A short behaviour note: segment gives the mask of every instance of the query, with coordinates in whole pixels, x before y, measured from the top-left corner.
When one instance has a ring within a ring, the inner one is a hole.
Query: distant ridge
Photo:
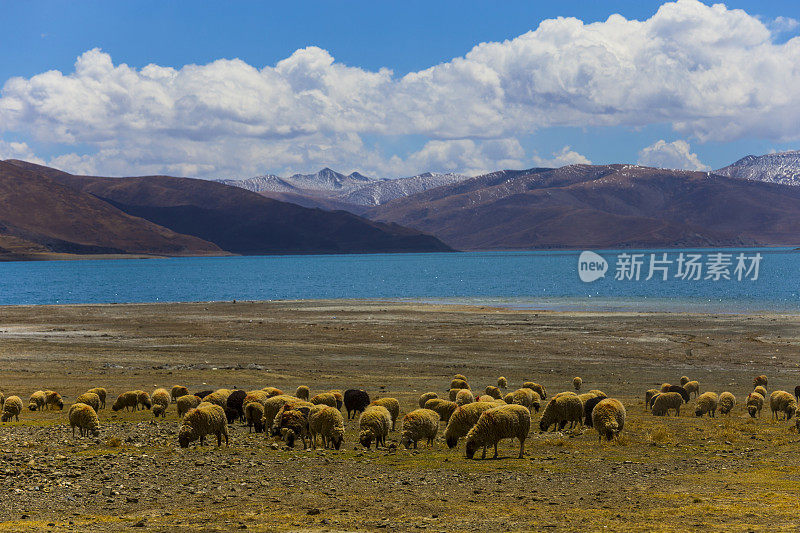
[[[759,156],[749,155],[728,166],[714,172],[717,174],[735,178],[745,179],[796,186],[800,184],[800,151],[787,151]]]

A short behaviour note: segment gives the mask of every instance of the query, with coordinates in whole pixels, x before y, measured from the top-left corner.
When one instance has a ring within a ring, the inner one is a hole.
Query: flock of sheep
[[[340,449],[345,437],[344,406],[348,420],[358,418],[358,441],[365,448],[386,446],[389,433],[395,430],[401,412],[398,399],[387,397],[371,400],[367,392],[359,389],[333,390],[312,396],[308,387],[300,385],[292,396],[273,386],[251,391],[223,389],[199,391],[191,395],[185,386],[176,385],[169,391],[161,387],[150,394],[141,390],[127,391],[119,395],[111,406],[113,411],[151,409],[154,417],[166,417],[168,408],[174,403],[181,423],[178,435],[179,446],[186,447],[195,440],[203,444],[207,435],[216,437],[218,446],[229,440],[228,425],[238,420],[247,424],[249,431],[264,432],[292,447],[299,438],[307,446],[317,447],[318,437],[324,448]],[[520,440],[519,457],[523,457],[525,441],[531,429],[531,412],[538,413],[547,397],[545,386],[525,381],[519,389],[509,392],[507,379],[503,377],[476,396],[464,375],[453,376],[445,399],[435,392],[427,392],[419,396],[419,407],[407,413],[400,422],[400,445],[415,449],[421,440],[431,445],[439,432],[441,422],[445,422],[444,441],[453,449],[463,437],[466,442],[466,456],[471,459],[480,448],[485,459],[487,448],[493,447],[496,458],[498,441],[507,438]],[[539,430],[545,431],[585,425],[596,429],[599,439],[614,440],[625,427],[626,411],[622,403],[599,390],[580,393],[582,379],[576,376],[573,381],[574,391],[559,392],[545,404],[539,422]],[[682,406],[696,396],[696,416],[729,414],[737,403],[731,392],[700,392],[700,384],[684,376],[678,385],[665,384],[659,389],[649,389],[645,395],[645,406],[656,416],[668,415],[673,410],[678,417]],[[106,388],[93,388],[80,395],[67,411],[73,434],[78,427],[81,436],[99,435],[100,423],[96,412],[106,407]],[[773,391],[769,398],[773,418],[791,419],[796,412],[800,385],[793,395],[785,391]],[[28,407],[31,411],[63,408],[64,403],[57,391],[35,391],[30,397]],[[759,416],[767,394],[767,377],[759,376],[753,380],[754,389],[745,402],[751,417]],[[24,407],[19,396],[4,397],[0,392],[1,422],[18,419]]]

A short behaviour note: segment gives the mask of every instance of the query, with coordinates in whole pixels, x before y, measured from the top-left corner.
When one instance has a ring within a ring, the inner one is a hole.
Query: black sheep
[[[671,385],[667,392],[678,392],[683,398],[685,403],[689,403],[690,399],[690,396],[688,392],[684,387],[677,385]]]
[[[593,427],[592,416],[592,412],[595,406],[606,397],[594,397],[586,401],[584,405],[584,424],[589,427]]]
[[[797,387],[796,385],[794,392],[795,396],[799,401],[800,399],[800,385],[799,385]]]
[[[351,419],[351,410],[353,413],[353,419],[358,412],[363,412],[366,407],[370,404],[370,396],[363,390],[349,389],[344,392],[344,405],[347,411],[348,416],[348,420]]]
[[[201,391],[194,393],[194,395],[200,397],[201,399],[215,391],[209,390],[203,390],[205,391]]]
[[[243,400],[247,396],[247,392],[243,390],[233,390],[229,396],[226,404],[229,409],[233,409],[237,414],[237,418],[241,421],[244,421],[244,417]]]

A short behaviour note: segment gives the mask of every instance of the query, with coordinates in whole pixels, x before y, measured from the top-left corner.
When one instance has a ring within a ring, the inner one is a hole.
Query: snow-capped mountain
[[[800,151],[788,151],[757,156],[749,155],[728,166],[715,171],[715,173],[730,177],[790,185],[800,185]]]
[[[430,172],[410,177],[394,179],[368,177],[356,172],[345,175],[326,168],[314,174],[298,174],[288,177],[281,177],[274,175],[266,175],[240,180],[224,179],[216,180],[222,183],[239,187],[281,200],[293,201],[302,205],[329,208],[346,208],[354,205],[361,208],[381,205],[393,199],[407,196],[445,185],[453,184],[469,177],[452,173],[436,173]]]

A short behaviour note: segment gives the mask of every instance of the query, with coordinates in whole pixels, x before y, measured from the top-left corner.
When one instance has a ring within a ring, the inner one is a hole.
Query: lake
[[[677,311],[744,313],[763,311],[800,312],[800,253],[788,248],[750,249],[691,250],[594,251],[608,265],[604,276],[588,283],[579,279],[579,252],[483,252],[419,254],[324,255],[97,260],[0,263],[0,305],[53,304],[309,299],[404,299],[433,302],[487,304],[529,309]],[[586,262],[584,266],[589,275],[600,266]],[[701,269],[686,276],[690,262]],[[737,271],[738,255],[742,254],[743,263]],[[755,260],[758,272],[750,268]]]

